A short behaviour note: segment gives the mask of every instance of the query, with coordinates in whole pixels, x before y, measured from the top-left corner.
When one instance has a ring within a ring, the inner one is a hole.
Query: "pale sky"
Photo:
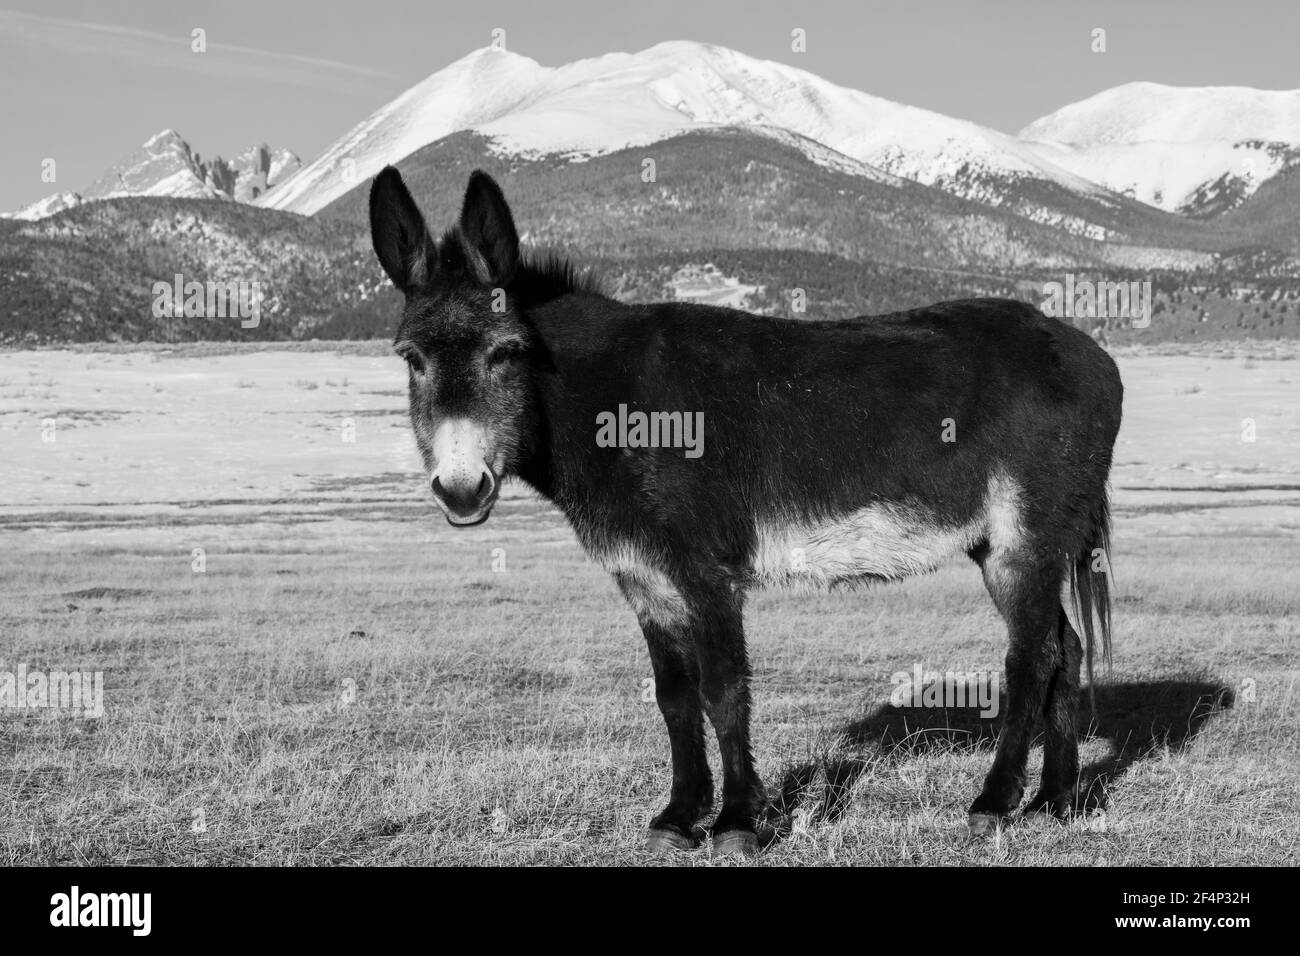
[[[493,28],[505,28],[509,48],[549,66],[613,51],[637,51],[670,38],[706,41],[799,66],[840,85],[1013,132],[1041,115],[1120,83],[1147,80],[1178,85],[1242,85],[1268,89],[1300,89],[1300,3],[1295,0],[979,0],[452,0],[317,0],[293,4],[268,0],[0,0],[0,210],[11,210],[55,191],[82,189],[151,135],[175,127],[203,157],[231,156],[256,141],[287,147],[307,161],[370,112],[465,53],[489,43]],[[792,53],[789,36],[795,27],[807,31],[807,53]],[[1091,30],[1107,30],[1107,53],[1090,52]],[[206,30],[207,53],[191,53],[191,30]],[[41,162],[56,159],[58,183],[41,182]]]

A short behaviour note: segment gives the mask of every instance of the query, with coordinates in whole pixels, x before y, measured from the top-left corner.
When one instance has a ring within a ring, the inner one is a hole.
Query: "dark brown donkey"
[[[504,477],[514,474],[563,510],[587,553],[612,573],[644,629],[671,746],[674,779],[668,804],[650,823],[648,844],[655,849],[694,847],[714,798],[704,739],[705,714],[718,735],[723,771],[722,804],[710,828],[715,852],[754,853],[768,802],[751,754],[749,666],[742,621],[745,593],[755,585],[804,581],[825,586],[892,580],[932,570],[949,555],[966,553],[978,564],[1011,638],[1006,663],[1007,707],[994,763],[969,811],[972,832],[987,832],[1021,803],[1034,721],[1045,717],[1045,756],[1040,789],[1028,808],[1065,818],[1079,797],[1075,716],[1083,650],[1061,602],[1068,583],[1091,671],[1095,631],[1109,656],[1107,479],[1121,411],[1122,387],[1115,363],[1087,335],[1020,302],[994,299],[949,302],[907,312],[840,321],[788,320],[684,303],[629,305],[608,298],[564,261],[521,253],[513,218],[498,184],[480,171],[470,177],[458,223],[436,241],[395,168],[388,167],[372,183],[370,213],[375,253],[406,301],[394,348],[409,364],[410,415],[435,500],[452,525],[469,527],[488,519]]]

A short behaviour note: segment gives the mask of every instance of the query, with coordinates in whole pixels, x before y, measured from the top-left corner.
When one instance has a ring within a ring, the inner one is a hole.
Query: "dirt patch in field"
[[[95,600],[123,600],[147,596],[152,593],[149,590],[100,586],[62,593],[62,597],[70,599]]]

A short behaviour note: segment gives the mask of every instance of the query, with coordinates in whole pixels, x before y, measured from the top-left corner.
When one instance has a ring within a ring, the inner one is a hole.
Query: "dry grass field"
[[[520,489],[478,530],[449,529],[425,496],[404,414],[404,373],[381,349],[348,346],[339,351],[55,351],[0,354],[0,582],[0,670],[103,671],[104,715],[97,720],[48,709],[0,709],[0,864],[561,864],[714,863],[705,850],[663,860],[640,851],[642,828],[668,795],[668,748],[638,627],[608,577],[587,561],[558,514]],[[965,839],[965,811],[989,765],[996,724],[970,711],[890,707],[891,674],[913,668],[1000,673],[1006,637],[973,566],[957,562],[928,577],[851,594],[756,593],[748,613],[756,692],[755,744],[762,774],[789,813],[789,831],[756,864],[1296,864],[1300,794],[1300,363],[1269,357],[1129,354],[1119,356],[1128,393],[1115,473],[1115,668],[1100,679],[1083,762],[1106,798],[1106,812],[1069,824],[1023,822],[982,843]]]

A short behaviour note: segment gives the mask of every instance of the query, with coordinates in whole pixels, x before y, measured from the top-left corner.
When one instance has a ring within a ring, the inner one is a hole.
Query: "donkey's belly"
[[[921,505],[876,503],[836,519],[812,525],[766,523],[758,526],[749,582],[737,579],[734,585],[802,585],[818,587],[876,579],[893,580],[933,570],[945,559],[987,542],[992,566],[1023,544],[1020,487],[1010,478],[999,474],[990,480],[980,506],[964,523],[945,523]],[[643,624],[652,622],[673,630],[690,620],[690,607],[676,583],[644,550],[626,542],[585,541],[587,552],[613,575]]]
[[[986,542],[999,551],[1014,548],[1020,533],[1019,496],[1015,483],[1001,476],[991,480],[982,507],[964,523],[943,522],[924,507],[916,504],[876,503],[836,519],[812,524],[759,524],[752,566],[756,585],[808,585],[822,587],[874,579],[895,580],[934,570],[946,559]]]

